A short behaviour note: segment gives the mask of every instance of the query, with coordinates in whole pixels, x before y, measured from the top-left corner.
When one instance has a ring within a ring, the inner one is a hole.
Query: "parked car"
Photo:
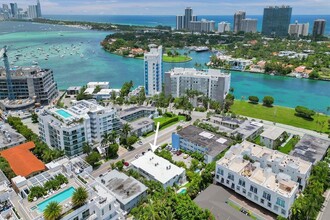
[[[129,166],[129,163],[125,161],[123,164],[126,166]]]
[[[186,154],[183,156],[183,159],[187,159],[189,156],[190,155]]]
[[[179,150],[179,151],[176,152],[176,155],[179,156],[183,153]]]
[[[142,155],[146,154],[144,153],[146,152],[142,152]]]

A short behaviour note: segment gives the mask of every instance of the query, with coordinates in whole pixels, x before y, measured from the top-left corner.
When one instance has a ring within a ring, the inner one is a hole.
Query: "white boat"
[[[209,48],[205,46],[203,47],[196,47],[195,50],[197,52],[202,52],[209,51]]]

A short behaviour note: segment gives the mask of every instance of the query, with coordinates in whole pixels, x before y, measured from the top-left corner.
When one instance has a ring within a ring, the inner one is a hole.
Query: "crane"
[[[11,78],[10,67],[7,54],[7,48],[5,45],[0,51],[0,59],[3,58],[5,69],[7,82],[8,98],[10,100],[16,99],[15,98],[13,88],[12,80]]]

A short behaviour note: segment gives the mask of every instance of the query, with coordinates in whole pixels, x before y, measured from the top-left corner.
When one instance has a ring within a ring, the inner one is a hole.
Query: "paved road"
[[[152,135],[142,140],[142,145],[137,144],[133,145],[135,149],[124,154],[114,160],[110,160],[100,166],[97,170],[93,171],[92,176],[96,177],[108,171],[110,164],[119,161],[123,159],[126,161],[130,162],[134,160],[136,154],[141,154],[142,152],[146,152],[150,147],[150,142],[151,144],[154,140],[154,135]],[[161,145],[165,143],[171,143],[171,137],[172,133],[176,131],[176,128],[179,124],[176,124],[163,130],[159,132],[158,137],[157,145]],[[186,126],[189,124],[187,123],[181,124],[180,122],[181,125]]]

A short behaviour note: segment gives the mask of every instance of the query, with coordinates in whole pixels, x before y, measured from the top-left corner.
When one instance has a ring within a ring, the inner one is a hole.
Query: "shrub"
[[[274,102],[274,98],[271,96],[265,96],[263,99],[263,105],[268,106],[266,107],[271,107],[272,106]]]
[[[298,106],[295,108],[296,114],[297,116],[302,117],[308,119],[312,119],[312,116],[316,114],[315,113],[314,111],[302,106]]]
[[[256,96],[249,96],[248,98],[251,103],[256,104],[259,102],[259,98]]]

